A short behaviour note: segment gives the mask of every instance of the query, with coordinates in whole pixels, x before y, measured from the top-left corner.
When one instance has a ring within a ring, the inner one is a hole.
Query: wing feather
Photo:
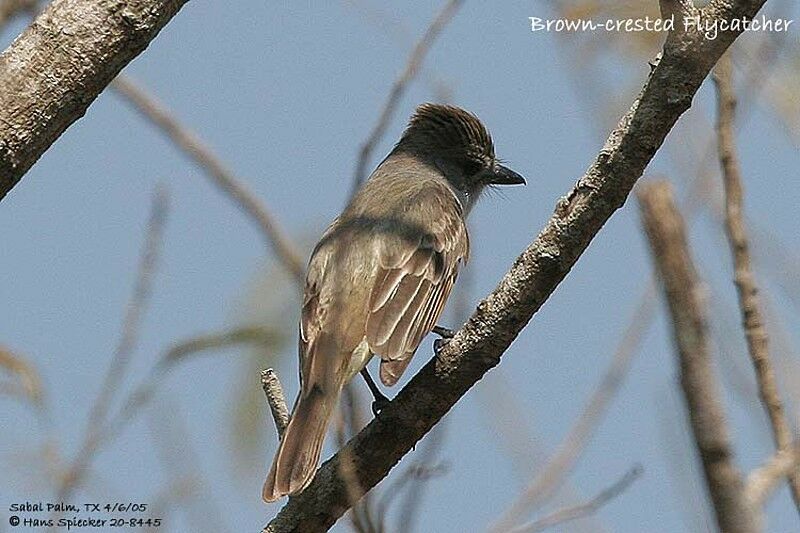
[[[372,352],[382,357],[381,380],[387,385],[394,384],[405,369],[424,336],[432,329],[443,310],[461,265],[468,257],[469,241],[460,206],[453,195],[430,195],[416,207],[417,220],[413,220],[416,231],[413,239],[405,235],[390,239],[383,233],[379,249],[378,270],[370,299],[370,314],[367,321],[366,338]]]

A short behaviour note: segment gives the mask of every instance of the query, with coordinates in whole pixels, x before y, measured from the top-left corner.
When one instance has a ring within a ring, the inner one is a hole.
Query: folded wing
[[[381,381],[388,386],[395,384],[407,366],[424,336],[431,331],[443,310],[461,265],[468,257],[469,243],[460,205],[452,194],[434,194],[418,197],[418,202],[404,215],[403,222],[409,231],[400,230],[395,238],[385,235],[380,239],[378,269],[370,299],[370,312],[367,322],[366,335],[370,350],[382,358],[380,373]]]

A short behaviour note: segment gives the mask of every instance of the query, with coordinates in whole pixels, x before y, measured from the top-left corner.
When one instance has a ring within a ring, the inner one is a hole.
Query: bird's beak
[[[526,183],[525,179],[520,175],[512,170],[502,165],[497,165],[489,183],[493,185],[525,185]]]

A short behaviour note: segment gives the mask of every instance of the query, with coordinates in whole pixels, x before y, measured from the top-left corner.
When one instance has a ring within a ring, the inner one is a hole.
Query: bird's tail
[[[313,478],[318,464],[323,442],[335,399],[330,397],[318,388],[312,388],[309,394],[300,396],[281,440],[279,447],[263,488],[262,497],[267,502],[272,502],[286,495],[294,494],[303,490],[309,485]]]

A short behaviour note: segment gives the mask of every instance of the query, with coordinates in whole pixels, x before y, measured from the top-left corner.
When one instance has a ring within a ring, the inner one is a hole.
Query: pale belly
[[[346,381],[350,380],[364,368],[373,356],[369,349],[367,342],[365,337],[355,350],[354,350],[350,359]]]

